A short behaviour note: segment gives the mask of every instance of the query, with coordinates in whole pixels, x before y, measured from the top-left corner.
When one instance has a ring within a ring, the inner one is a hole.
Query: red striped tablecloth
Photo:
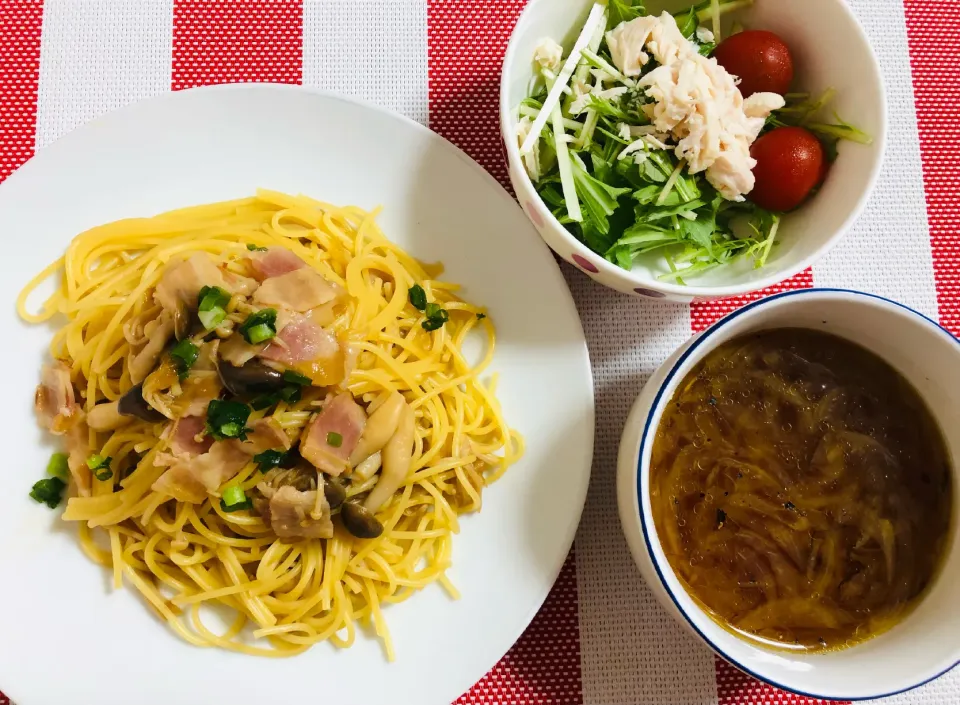
[[[511,30],[526,0],[244,0],[225,2],[194,0],[0,0],[0,179],[7,176],[33,154],[75,126],[125,104],[167,91],[214,83],[262,81],[296,83],[357,95],[410,115],[456,143],[505,183],[497,124],[497,96],[500,62]],[[715,658],[660,610],[633,567],[618,527],[614,483],[616,447],[626,413],[649,373],[688,336],[744,302],[740,300],[687,307],[636,301],[607,291],[571,268],[564,268],[586,328],[597,388],[598,431],[591,489],[576,545],[548,601],[523,637],[491,672],[457,701],[464,704],[571,705],[575,704],[716,705],[804,704],[814,702],[762,685]],[[956,334],[960,325],[960,111],[960,0],[850,0],[878,50],[890,101],[891,147],[877,194],[852,235],[828,259],[778,288],[842,285],[888,295],[935,317]],[[886,702],[925,705],[960,702],[960,675],[949,674],[930,685]]]

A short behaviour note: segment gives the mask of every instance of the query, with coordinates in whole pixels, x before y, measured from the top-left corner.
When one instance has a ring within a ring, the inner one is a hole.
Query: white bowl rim
[[[921,681],[894,691],[851,697],[804,691],[777,682],[748,668],[723,650],[700,629],[681,604],[668,583],[654,550],[648,526],[649,520],[643,512],[642,466],[645,448],[652,438],[651,429],[657,407],[678,371],[697,350],[709,342],[719,330],[742,315],[754,309],[785,298],[830,293],[849,295],[857,298],[878,301],[895,306],[934,328],[959,347],[960,341],[955,336],[933,319],[901,303],[882,296],[856,290],[826,287],[787,291],[755,301],[724,317],[706,330],[680,355],[662,381],[652,402],[641,434],[636,467],[636,483],[640,525],[644,540],[651,562],[665,591],[690,628],[719,655],[743,672],[774,687],[803,696],[816,699],[854,701],[881,699],[909,691],[935,680],[960,665],[960,660],[932,676]]]
[[[579,256],[586,257],[602,272],[611,276],[624,277],[633,285],[671,295],[717,298],[744,295],[777,285],[795,276],[826,256],[847,234],[862,214],[876,187],[885,161],[889,120],[889,109],[886,84],[877,54],[862,25],[846,0],[837,0],[837,4],[853,23],[858,37],[867,48],[876,79],[879,83],[881,109],[879,117],[880,129],[874,139],[878,155],[867,184],[842,224],[824,245],[793,266],[768,275],[761,279],[733,286],[707,286],[683,285],[667,282],[619,267],[587,247],[565,228],[544,204],[546,223],[544,227],[551,227],[560,231]],[[530,0],[521,13],[511,35],[501,68],[500,93],[500,111],[501,133],[506,152],[508,169],[514,165],[521,165],[518,169],[525,184],[536,193],[536,188],[522,164],[522,160],[514,133],[514,107],[509,104],[506,68],[517,61],[519,28],[530,19],[536,0]]]

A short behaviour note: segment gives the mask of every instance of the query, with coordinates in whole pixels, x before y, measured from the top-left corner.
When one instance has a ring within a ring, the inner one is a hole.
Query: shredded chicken
[[[51,364],[44,365],[41,374],[41,383],[37,388],[35,394],[35,408],[40,425],[55,434],[62,434],[69,430],[81,413],[76,401],[74,388],[71,379],[71,369],[65,362],[58,360]]]
[[[676,142],[675,153],[678,159],[685,160],[691,174],[706,172],[706,179],[728,200],[741,201],[753,189],[755,181],[752,170],[756,163],[750,156],[750,147],[757,137],[770,113],[786,104],[781,96],[769,93],[757,94],[745,102],[737,86],[736,79],[714,60],[700,55],[695,45],[683,37],[673,17],[665,12],[660,16],[644,16],[620,24],[606,35],[614,64],[628,77],[639,77],[650,58],[649,51],[660,65],[642,77],[638,84],[654,102],[643,107],[657,132],[671,135]]]
[[[358,443],[367,421],[365,412],[356,402],[348,391],[338,395],[326,404],[322,410],[312,421],[303,434],[300,445],[300,454],[316,468],[337,477],[349,468],[349,460]]]
[[[540,41],[536,47],[534,53],[534,60],[542,67],[556,74],[560,69],[562,64],[563,52],[562,46],[551,38],[545,38]]]

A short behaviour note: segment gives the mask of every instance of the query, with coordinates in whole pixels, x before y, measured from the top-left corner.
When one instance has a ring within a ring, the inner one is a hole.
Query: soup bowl
[[[629,415],[620,445],[618,465],[618,503],[623,530],[641,574],[667,611],[731,664],[776,687],[814,698],[853,700],[879,698],[919,686],[960,663],[960,547],[956,514],[960,501],[960,427],[955,421],[960,415],[960,343],[949,332],[921,314],[895,302],[861,292],[827,289],[787,292],[755,302],[731,314],[678,349],[651,377]],[[918,392],[942,431],[952,474],[952,518],[940,570],[911,612],[888,631],[844,649],[814,653],[768,648],[738,636],[718,624],[690,596],[666,558],[653,519],[650,494],[652,446],[665,408],[688,373],[710,352],[731,339],[759,331],[780,328],[803,328],[836,335],[869,350],[895,368]]]

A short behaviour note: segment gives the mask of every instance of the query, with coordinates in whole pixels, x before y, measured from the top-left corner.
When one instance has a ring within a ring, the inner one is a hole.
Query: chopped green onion
[[[297,385],[287,385],[278,392],[279,396],[285,403],[292,404],[298,402],[302,397],[302,387]]]
[[[255,397],[251,402],[251,406],[254,410],[259,411],[267,409],[276,404],[279,400],[279,393],[273,393],[271,394],[265,394]]]
[[[198,317],[205,330],[212,330],[218,327],[226,318],[226,310],[221,308],[214,308],[208,311],[198,311]]]
[[[112,457],[104,457],[98,454],[92,454],[85,460],[88,467],[97,479],[102,481],[107,480],[113,477],[113,473],[109,466],[112,461]]]
[[[198,302],[198,317],[206,330],[212,330],[226,319],[226,308],[231,298],[229,293],[218,287],[205,286],[199,291]]]
[[[257,344],[272,339],[277,333],[276,326],[277,310],[270,308],[265,308],[249,316],[240,327],[239,331],[247,342],[253,344]]]
[[[435,331],[444,325],[449,319],[449,313],[444,309],[435,303],[428,303],[425,308],[426,320],[422,322],[422,327],[427,331]]]
[[[244,333],[246,338],[252,344],[257,344],[268,340],[274,337],[276,332],[272,327],[266,324],[262,324],[248,328]]]
[[[220,504],[222,510],[228,513],[250,508],[253,504],[246,496],[242,487],[238,485],[232,485],[224,488]]]
[[[64,453],[54,453],[49,460],[47,467],[47,473],[64,481],[67,481],[69,477],[68,455]]]
[[[426,293],[422,286],[416,284],[408,290],[410,303],[418,310],[423,311],[427,306]]]
[[[249,242],[246,246],[247,249],[252,252],[263,252],[267,251],[267,248],[258,246]]]
[[[107,457],[105,458],[98,454],[91,454],[85,462],[90,470],[95,470],[103,467],[111,462],[113,458]]]
[[[62,500],[63,491],[66,487],[66,483],[58,477],[52,477],[40,480],[33,485],[29,495],[32,498],[37,502],[45,504],[51,509],[57,507]]]
[[[287,453],[282,451],[274,450],[267,450],[254,456],[253,459],[258,465],[259,471],[264,473],[273,468],[279,467],[281,463],[285,461],[287,457]]]
[[[182,380],[187,377],[189,370],[196,361],[199,355],[199,347],[188,340],[182,340],[175,345],[170,351],[170,355],[173,360],[179,378]]]
[[[222,440],[230,438],[246,439],[246,434],[248,430],[245,425],[251,410],[246,404],[234,401],[224,401],[215,399],[210,401],[207,408],[207,419],[205,432],[210,435],[216,440]]]
[[[292,384],[303,386],[309,386],[312,384],[312,380],[308,377],[294,370],[285,370],[283,373],[283,380]]]
[[[334,432],[328,432],[327,437],[327,444],[331,447],[337,448],[341,447],[343,442],[343,438],[341,434]]]

